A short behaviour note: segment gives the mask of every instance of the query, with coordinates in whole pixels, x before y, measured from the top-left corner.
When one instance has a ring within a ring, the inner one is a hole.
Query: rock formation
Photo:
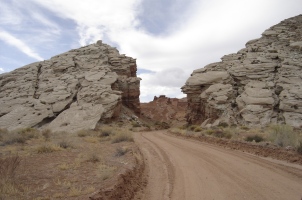
[[[302,14],[295,17],[285,20],[263,32],[261,38],[252,40],[246,43],[246,48],[242,49],[236,53],[223,56],[220,62],[210,64],[200,69],[195,70],[182,88],[182,91],[187,94],[188,102],[187,122],[192,123],[201,123],[205,126],[212,126],[224,122],[229,124],[256,125],[266,125],[272,123],[285,123],[295,127],[302,127]]]
[[[185,123],[185,117],[187,105],[187,99],[185,98],[181,99],[173,98],[169,98],[164,95],[160,95],[159,97],[154,96],[154,100],[148,103],[141,103],[141,113],[142,117],[146,117],[146,118],[155,122],[163,122],[174,125],[178,125],[180,123]]]
[[[0,74],[0,128],[15,129],[27,127],[39,127],[46,124],[51,129],[55,131],[74,131],[82,129],[94,129],[98,122],[116,117],[119,113],[122,104],[133,110],[138,114],[140,113],[139,90],[140,78],[135,77],[137,68],[135,59],[119,54],[117,49],[98,41],[97,43],[69,51],[65,53],[55,56],[48,60],[31,64],[15,70],[9,73]]]

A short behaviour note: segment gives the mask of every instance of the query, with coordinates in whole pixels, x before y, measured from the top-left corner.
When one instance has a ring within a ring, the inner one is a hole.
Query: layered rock
[[[195,70],[182,88],[182,91],[187,94],[188,102],[187,122],[192,123],[201,123],[205,126],[217,125],[222,122],[230,124],[259,125],[266,125],[272,123],[285,123],[297,127],[302,127],[302,14],[295,17],[285,20],[263,32],[262,37],[258,39],[252,40],[246,43],[246,48],[242,49],[236,53],[223,56],[220,62],[210,64],[200,69]]]
[[[146,118],[155,122],[164,122],[169,124],[176,125],[180,123],[185,123],[185,117],[187,105],[187,99],[185,98],[181,99],[173,98],[166,97],[165,95],[161,95],[158,97],[154,96],[154,100],[148,103],[141,103],[141,113],[142,117],[146,117]]]
[[[137,68],[135,59],[119,54],[117,49],[98,41],[97,43],[77,49],[55,56],[48,60],[31,64],[15,70],[9,73],[0,75],[0,128],[14,129],[28,127],[35,127],[47,124],[49,128],[55,131],[74,131],[82,129],[93,129],[98,122],[116,117],[119,113],[122,104],[132,109],[138,114],[140,113],[139,90],[140,78],[135,77]]]

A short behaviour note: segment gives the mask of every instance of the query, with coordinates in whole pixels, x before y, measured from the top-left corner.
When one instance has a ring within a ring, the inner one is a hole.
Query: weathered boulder
[[[187,94],[188,102],[188,111],[186,117],[189,123],[201,123],[205,126],[209,126],[223,122],[230,124],[255,125],[266,125],[272,123],[285,123],[297,127],[302,127],[302,14],[295,17],[285,20],[265,31],[263,33],[261,38],[252,40],[246,43],[246,48],[242,49],[236,53],[223,56],[220,62],[210,64],[200,69],[194,70],[192,74],[182,88],[182,91]]]
[[[0,128],[14,129],[28,127],[38,127],[44,125],[55,131],[74,131],[82,129],[93,129],[100,121],[110,119],[119,115],[120,108],[122,104],[132,109],[138,114],[140,113],[139,91],[140,79],[136,75],[137,68],[135,59],[119,54],[117,49],[98,41],[97,43],[77,49],[55,56],[48,60],[31,64],[15,70],[9,73],[0,74]]]

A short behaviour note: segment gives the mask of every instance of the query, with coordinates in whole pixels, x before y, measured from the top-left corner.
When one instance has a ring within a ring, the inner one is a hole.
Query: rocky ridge
[[[298,128],[302,128],[302,15],[285,20],[263,32],[261,38],[252,40],[246,43],[246,47],[235,53],[223,56],[220,62],[210,64],[200,69],[195,69],[182,88],[188,99],[188,111],[186,116],[188,123],[201,124],[204,126],[214,126],[222,123],[248,125],[253,126],[257,125],[264,126],[271,123],[285,123]]]
[[[141,103],[141,116],[155,122],[163,122],[167,123],[171,125],[175,125],[179,123],[185,123],[185,117],[187,105],[187,99],[185,98],[181,99],[173,98],[166,97],[165,95],[161,95],[158,97],[154,97],[153,101],[152,101],[148,103]]]
[[[140,113],[139,91],[140,79],[136,75],[137,68],[135,59],[124,55],[120,55],[117,49],[98,41],[97,43],[69,51],[65,53],[55,56],[48,60],[34,63],[4,74],[0,74],[0,128],[6,128],[10,130],[27,127],[39,127],[45,125],[54,131],[74,131],[82,129],[93,129],[99,122],[109,120],[118,116],[122,105],[126,106],[138,114]]]

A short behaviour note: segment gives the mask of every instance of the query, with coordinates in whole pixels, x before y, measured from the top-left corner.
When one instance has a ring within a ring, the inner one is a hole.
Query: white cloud
[[[180,88],[184,83],[189,74],[194,70],[212,62],[217,61],[225,54],[236,52],[243,47],[248,40],[259,37],[264,30],[286,18],[302,13],[301,0],[293,0],[289,1],[279,0],[256,0],[252,1],[232,0],[227,1],[223,0],[215,0],[211,1],[199,0],[189,0],[190,5],[181,13],[177,12],[173,13],[182,17],[170,18],[177,20],[165,24],[171,24],[164,33],[156,35],[148,33],[136,16],[144,14],[141,7],[142,0],[88,0],[84,1],[80,0],[32,0],[55,13],[59,16],[66,19],[72,19],[77,25],[77,29],[79,36],[79,43],[83,45],[94,42],[99,39],[105,39],[107,42],[117,44],[121,52],[133,57],[137,58],[138,67],[157,72],[150,74],[140,74],[143,79],[141,83],[141,93],[143,98],[157,95],[164,92],[173,96],[179,96]],[[158,15],[163,17],[162,20],[166,20],[164,15]]]
[[[19,50],[28,56],[33,58],[37,60],[43,60],[43,58],[38,54],[32,50],[29,46],[19,39],[15,37],[7,32],[2,30],[0,30],[0,40],[1,40],[6,43],[17,48]]]
[[[0,24],[5,25],[3,24],[17,25],[21,23],[22,21],[22,15],[20,11],[13,6],[9,6],[5,3],[4,2],[0,2]]]
[[[137,6],[139,5],[140,0],[101,0],[103,1],[95,0],[88,0],[84,1],[80,0],[32,0],[46,8],[51,10],[61,17],[70,19],[74,20],[77,24],[80,37],[80,44],[85,45],[94,42],[102,37],[104,33],[109,33],[112,31],[121,31],[130,28],[135,27],[138,23],[135,18]]]
[[[4,69],[2,68],[0,68],[0,74],[4,72]]]

